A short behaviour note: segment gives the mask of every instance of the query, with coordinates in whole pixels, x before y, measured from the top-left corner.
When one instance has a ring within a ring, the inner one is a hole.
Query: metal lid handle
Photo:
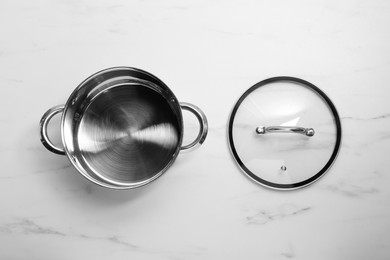
[[[262,135],[268,133],[293,133],[302,134],[307,136],[310,137],[314,136],[315,132],[313,128],[296,127],[290,126],[271,126],[267,127],[263,126],[260,126],[256,128],[256,132],[258,135]]]

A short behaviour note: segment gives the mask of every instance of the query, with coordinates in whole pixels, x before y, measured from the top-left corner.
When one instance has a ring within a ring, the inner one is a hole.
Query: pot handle
[[[59,148],[54,145],[50,140],[47,134],[47,128],[48,124],[53,116],[59,113],[62,113],[64,109],[64,105],[59,105],[51,108],[43,115],[40,121],[40,131],[41,139],[40,139],[43,145],[50,151],[57,154],[64,155],[65,155],[65,151],[63,148]]]
[[[180,149],[182,151],[191,151],[197,148],[205,141],[208,131],[208,124],[206,116],[200,108],[192,104],[184,102],[180,102],[180,105],[182,110],[186,110],[192,112],[197,118],[199,122],[200,126],[199,132],[197,138],[191,143],[187,145],[182,146]]]

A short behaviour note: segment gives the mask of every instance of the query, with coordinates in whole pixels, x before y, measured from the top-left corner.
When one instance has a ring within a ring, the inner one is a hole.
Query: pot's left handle
[[[181,151],[191,151],[197,148],[205,141],[208,131],[208,122],[206,117],[202,110],[198,107],[192,104],[184,102],[180,102],[181,109],[189,111],[193,113],[197,118],[199,122],[200,126],[199,132],[197,138],[191,143],[180,148]]]
[[[53,116],[59,113],[62,113],[64,109],[64,105],[59,105],[49,109],[42,117],[40,121],[40,129],[41,141],[44,146],[50,151],[57,154],[64,155],[65,155],[65,151],[63,148],[59,148],[54,145],[50,140],[47,133],[47,127],[50,121]]]

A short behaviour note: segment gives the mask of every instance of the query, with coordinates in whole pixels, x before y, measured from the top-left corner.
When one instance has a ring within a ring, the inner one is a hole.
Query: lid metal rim
[[[311,83],[299,78],[288,76],[279,76],[266,79],[257,83],[247,90],[238,100],[233,108],[229,118],[228,131],[228,144],[231,152],[236,162],[245,175],[255,182],[266,187],[277,190],[294,190],[305,187],[317,181],[330,169],[338,155],[341,143],[342,129],[339,115],[333,103],[327,95],[319,88]],[[279,184],[267,181],[258,177],[247,168],[245,166],[236,152],[233,141],[233,125],[234,117],[239,107],[245,98],[252,92],[258,88],[267,84],[281,81],[289,81],[303,85],[311,89],[320,95],[325,101],[331,110],[335,119],[336,129],[337,135],[334,149],[330,158],[323,168],[317,173],[311,177],[303,181],[290,184]]]

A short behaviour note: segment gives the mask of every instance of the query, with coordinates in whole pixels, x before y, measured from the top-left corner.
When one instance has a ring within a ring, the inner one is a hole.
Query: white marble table
[[[0,1],[0,70],[1,98],[0,131],[1,135],[0,208],[0,259],[301,259],[388,259],[390,255],[390,106],[388,102],[390,93],[390,2],[385,1],[146,1],[21,1]],[[118,65],[132,66],[146,70],[161,78],[175,93],[179,100],[191,102],[201,107],[208,116],[210,129],[206,142],[201,148],[191,153],[180,155],[173,166],[157,181],[140,189],[123,191],[108,190],[89,182],[72,167],[66,157],[50,153],[39,142],[38,121],[49,107],[64,103],[75,87],[88,76],[99,70]],[[237,167],[228,149],[226,133],[227,120],[234,103],[245,90],[260,80],[279,75],[300,77],[317,85],[332,99],[342,119],[343,139],[340,154],[330,171],[315,184],[300,190],[283,192],[267,189],[249,180]]]

